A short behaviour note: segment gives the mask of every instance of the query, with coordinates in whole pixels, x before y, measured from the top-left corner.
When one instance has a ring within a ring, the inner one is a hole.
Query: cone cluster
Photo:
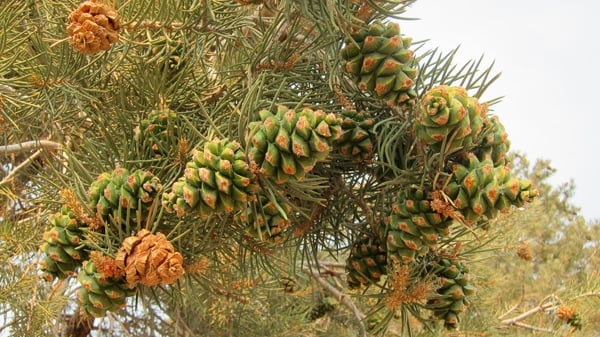
[[[351,110],[342,112],[342,124],[341,122],[342,132],[341,137],[336,141],[336,145],[340,152],[344,157],[349,158],[354,162],[359,163],[369,160],[373,157],[376,147],[376,134],[374,130],[375,120],[369,116],[368,112]]]
[[[109,223],[112,221],[116,224],[123,224],[127,223],[132,224],[145,221],[149,215],[153,203],[155,199],[162,187],[158,177],[154,176],[151,172],[142,170],[136,170],[133,172],[123,168],[118,168],[111,172],[105,172],[99,175],[95,181],[91,184],[88,191],[89,203],[90,208],[96,213],[98,217]]]
[[[439,242],[439,238],[448,235],[448,229],[453,220],[448,217],[434,211],[431,207],[431,200],[427,191],[415,187],[411,187],[400,194],[393,205],[391,214],[387,220],[388,222],[386,233],[388,256],[392,261],[400,263],[406,263],[413,262],[417,256],[421,256],[427,253],[429,249],[436,246]]]
[[[379,282],[382,276],[387,274],[387,256],[385,248],[376,238],[365,237],[356,241],[351,248],[350,254],[346,262],[346,266],[347,284],[350,289],[359,289],[363,286],[367,286]]]
[[[125,271],[125,278],[127,286],[134,287],[139,284],[147,286],[154,286],[160,284],[168,285],[174,283],[184,272],[183,265],[183,256],[178,252],[176,252],[171,242],[161,233],[153,234],[146,229],[142,229],[134,236],[129,237],[125,239],[117,253],[115,260],[118,267]]]
[[[236,214],[236,221],[244,225],[248,233],[260,241],[276,243],[275,244],[283,242],[286,238],[285,234],[285,230],[290,226],[291,222],[287,217],[292,208],[287,204],[279,204],[281,211],[274,202],[270,200],[264,195],[259,195],[256,201],[252,202],[247,209]]]
[[[109,49],[111,44],[117,42],[119,38],[118,32],[119,28],[119,22],[117,12],[105,4],[98,3],[94,0],[83,2],[77,9],[70,13],[68,20],[69,24],[67,28],[67,32],[70,37],[70,43],[74,49],[84,54],[95,54],[101,51]]]
[[[474,294],[476,290],[470,281],[467,268],[463,263],[454,259],[441,258],[434,269],[439,282],[442,285],[436,289],[436,295],[427,301],[425,308],[431,310],[436,318],[443,320],[446,328],[451,329],[456,329],[459,322],[459,314],[466,310],[469,304],[467,297]]]
[[[135,136],[137,141],[151,149],[154,154],[163,156],[168,154],[172,149],[167,145],[171,143],[174,137],[178,137],[179,133],[178,118],[177,113],[169,109],[157,109],[150,112],[148,116],[141,121],[139,126],[135,131]]]
[[[346,62],[344,68],[346,72],[352,75],[360,90],[372,93],[376,97],[385,100],[390,107],[405,104],[412,104],[416,96],[414,88],[414,81],[417,75],[417,70],[411,67],[414,57],[412,51],[408,49],[411,43],[411,38],[401,37],[400,26],[396,23],[390,23],[384,24],[378,21],[353,33],[340,54]]]
[[[429,145],[437,151],[442,151],[446,153],[451,153],[461,148],[471,146],[481,131],[486,117],[487,109],[485,105],[481,105],[476,98],[468,96],[466,90],[460,87],[452,87],[444,85],[433,88],[425,93],[421,99],[418,107],[415,126],[417,135],[423,143]]]
[[[254,174],[250,168],[244,152],[239,143],[225,139],[221,140],[217,139],[204,144],[203,149],[193,149],[192,154],[192,160],[186,164],[184,176],[174,183],[171,192],[163,194],[163,205],[167,211],[175,211],[179,217],[188,214],[194,214],[204,218],[216,213],[231,213],[237,210],[244,210],[258,189]]]
[[[76,219],[74,213],[66,208],[62,208],[60,213],[52,215],[49,220],[53,227],[43,234],[43,242],[40,248],[46,255],[40,263],[40,268],[46,280],[51,281],[55,278],[63,279],[70,275],[74,275],[77,268],[82,265],[83,260],[88,259],[88,251],[83,247],[81,243],[84,238],[82,230],[86,225]]]
[[[123,277],[111,277],[99,272],[93,260],[89,260],[84,262],[82,270],[78,273],[78,280],[81,285],[77,292],[77,296],[86,314],[92,317],[103,317],[107,311],[115,312],[124,307],[126,298],[134,294],[134,290],[127,286]]]
[[[279,106],[276,113],[266,110],[259,111],[260,121],[251,122],[248,126],[247,142],[250,147],[251,159],[256,168],[264,175],[272,178],[278,183],[283,183],[291,179],[301,180],[313,169],[317,162],[323,161],[328,157],[331,148],[330,144],[341,136],[341,120],[332,113],[327,114],[321,110],[314,110],[307,108],[297,111],[283,106]]]
[[[512,174],[510,169],[507,165],[494,166],[494,162],[488,157],[482,160],[472,153],[467,153],[467,159],[453,165],[452,179],[444,191],[453,202],[454,206],[461,212],[468,223],[474,223],[482,219],[494,219],[499,212],[507,213],[512,205],[519,207],[538,195],[538,191],[532,188],[531,180],[520,179]]]

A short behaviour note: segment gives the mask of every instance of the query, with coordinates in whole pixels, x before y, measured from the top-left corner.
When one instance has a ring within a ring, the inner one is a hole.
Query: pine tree
[[[478,59],[459,66],[454,60],[455,51],[445,54],[413,40],[401,30],[401,17],[413,0],[167,0],[37,2],[9,0],[0,8],[0,127],[2,131],[2,257],[8,262],[0,273],[1,292],[8,299],[2,307],[5,329],[13,335],[139,335],[178,336],[375,335],[389,331],[412,333],[422,328],[458,329],[468,307],[478,301],[471,261],[490,244],[479,239],[503,225],[498,216],[525,205],[539,194],[534,183],[510,164],[508,135],[499,118],[488,109],[498,100],[484,100],[483,93],[498,77]]]

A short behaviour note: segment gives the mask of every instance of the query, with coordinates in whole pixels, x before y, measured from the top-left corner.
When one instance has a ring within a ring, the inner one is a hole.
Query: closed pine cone
[[[96,3],[96,0],[84,1],[76,10],[74,10],[68,17],[69,24],[67,28],[67,32],[71,37],[70,42],[74,49],[85,54],[95,54],[102,50],[108,50],[111,44],[118,41],[118,33],[119,25],[117,17],[117,12],[105,4]]]
[[[137,235],[126,238],[118,252],[116,258],[117,265],[124,270],[127,283],[130,286],[134,286],[140,283],[147,286],[152,286],[160,284],[172,284],[184,273],[182,255],[174,250],[173,246],[162,233],[153,234],[146,229],[142,229]]]

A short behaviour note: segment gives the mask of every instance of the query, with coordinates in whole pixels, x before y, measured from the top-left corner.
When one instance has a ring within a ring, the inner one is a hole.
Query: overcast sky
[[[511,149],[526,153],[531,163],[539,158],[548,159],[558,171],[550,182],[556,185],[573,179],[577,188],[572,202],[581,208],[581,214],[588,219],[600,219],[600,111],[600,68],[598,60],[600,56],[600,21],[596,17],[600,11],[600,2],[580,0],[569,1],[547,0],[451,0],[418,0],[404,15],[421,19],[419,21],[401,21],[402,32],[416,40],[430,39],[428,46],[432,48],[438,46],[445,52],[460,45],[459,59],[466,60],[484,55],[488,63],[495,61],[495,69],[503,75],[486,93],[487,99],[505,95],[503,102],[494,106],[494,113],[498,115],[506,128],[512,143]]]

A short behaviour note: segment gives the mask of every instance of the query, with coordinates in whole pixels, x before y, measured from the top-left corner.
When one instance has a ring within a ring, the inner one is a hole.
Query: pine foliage
[[[484,91],[499,77],[479,59],[457,66],[454,51],[445,54],[416,41],[401,31],[402,17],[413,0],[211,0],[51,1],[8,1],[0,8],[0,94],[2,238],[0,284],[2,323],[0,330],[16,336],[49,335],[262,336],[371,335],[457,329],[477,298],[471,260],[488,248],[490,234],[503,225],[498,216],[527,205],[539,194],[534,183],[512,165],[507,153],[511,144],[499,119],[487,109],[498,99],[483,100]],[[572,307],[564,307],[560,316],[574,321]]]

